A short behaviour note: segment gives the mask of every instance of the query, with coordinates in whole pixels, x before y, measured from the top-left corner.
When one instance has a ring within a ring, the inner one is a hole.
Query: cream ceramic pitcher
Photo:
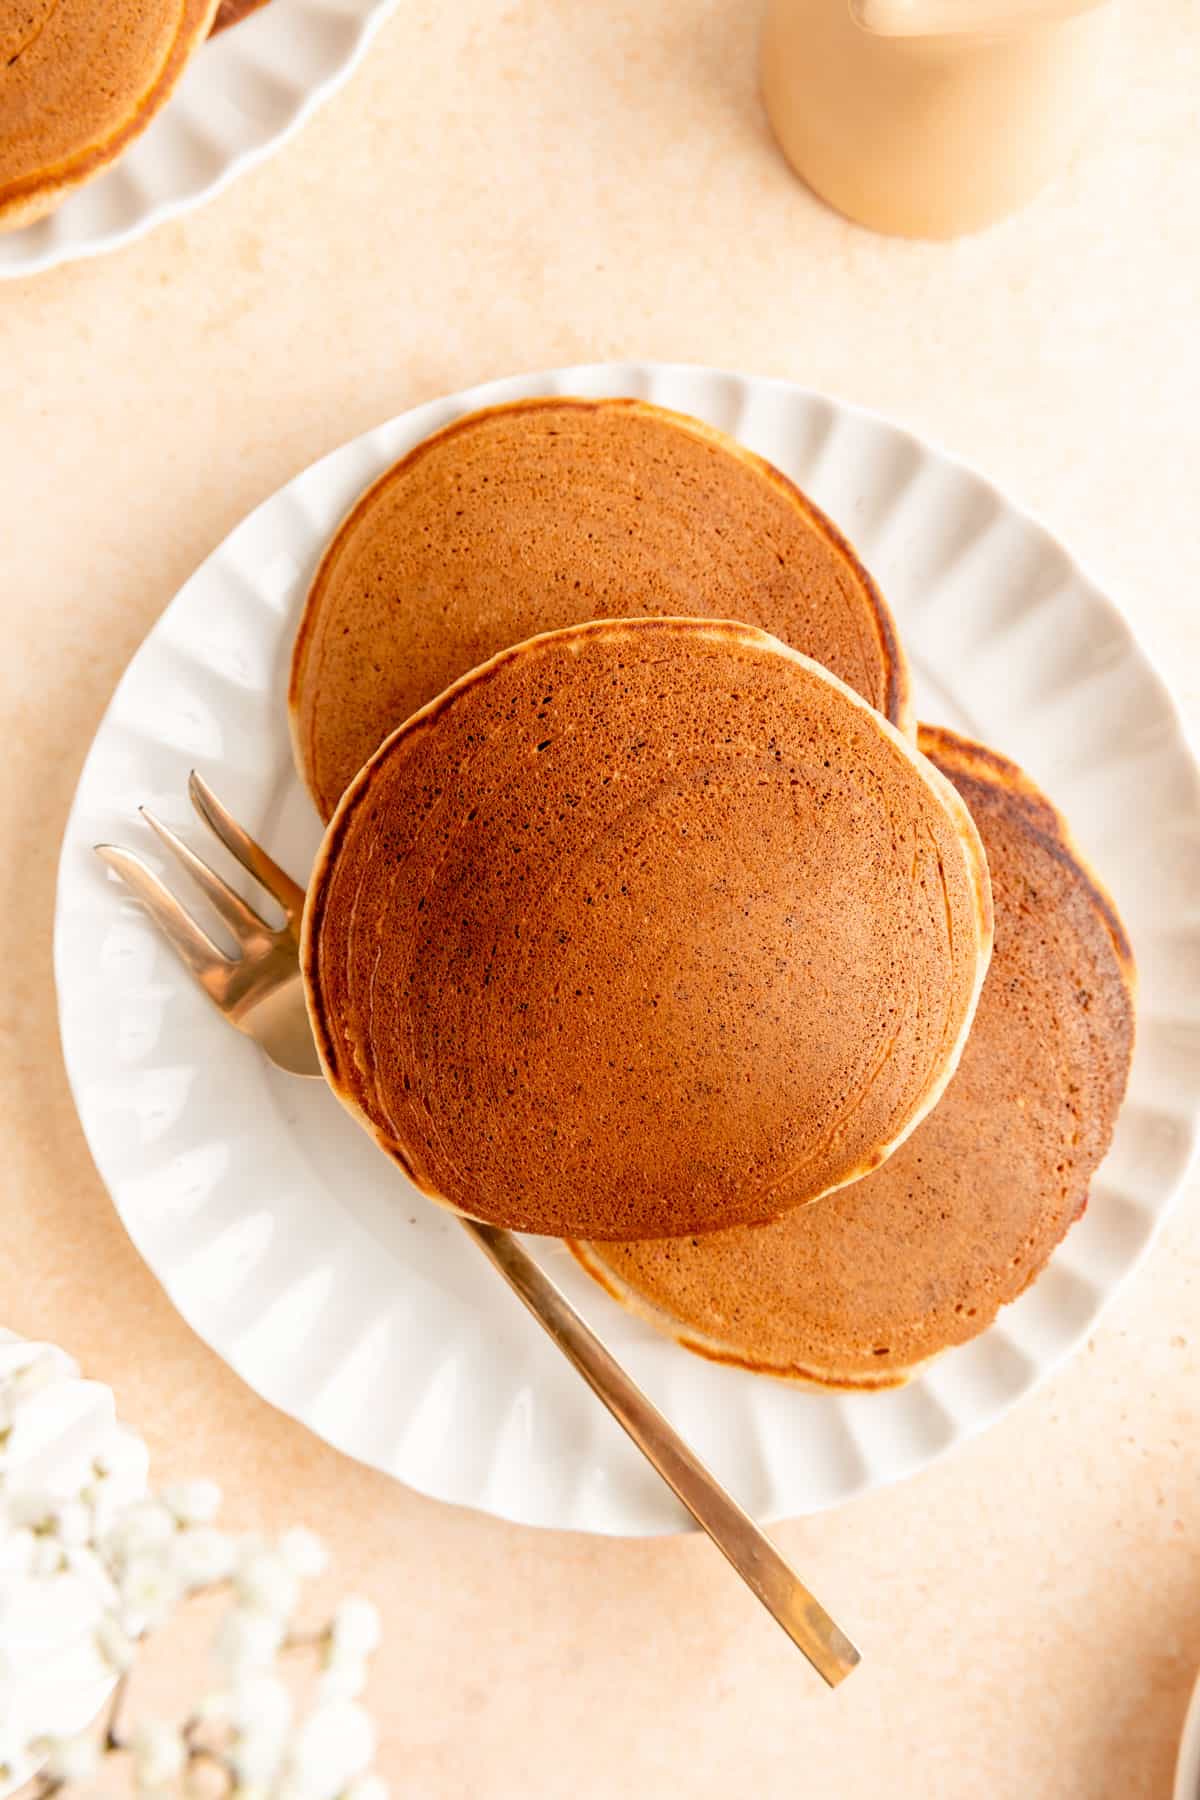
[[[1106,43],[1115,17],[1115,0],[769,0],[762,44],[762,90],[774,131],[791,164],[823,198],[849,216],[883,233],[943,238],[979,229],[1023,205],[1055,174],[1077,144],[1097,96]]]

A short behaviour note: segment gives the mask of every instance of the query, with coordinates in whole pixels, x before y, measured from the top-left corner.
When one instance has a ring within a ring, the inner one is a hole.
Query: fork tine
[[[228,974],[233,965],[197,924],[151,869],[134,853],[111,844],[97,844],[94,851],[142,905],[185,965],[202,984]]]
[[[199,816],[241,864],[280,904],[291,923],[298,921],[304,906],[305,892],[233,818],[198,774],[192,770],[188,783],[189,796]]]
[[[246,902],[180,838],[143,805],[138,811],[167,850],[181,865],[243,947],[251,940],[261,939],[270,929],[257,912]]]

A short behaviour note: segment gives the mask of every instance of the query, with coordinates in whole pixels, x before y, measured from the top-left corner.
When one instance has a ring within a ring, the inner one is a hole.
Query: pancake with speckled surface
[[[912,727],[907,667],[890,614],[875,584],[832,524],[780,471],[702,422],[632,399],[529,399],[469,415],[419,445],[365,493],[336,534],[312,583],[297,637],[289,688],[296,762],[323,818],[328,819],[345,787],[386,735],[458,677],[506,647],[537,634],[592,619],[660,615],[739,619],[766,629],[829,668],[904,730]]]
[[[893,1386],[935,1353],[975,1336],[1038,1275],[1086,1203],[1089,1181],[1108,1147],[1126,1083],[1134,1035],[1134,972],[1129,944],[1111,901],[1075,850],[1060,815],[1015,765],[949,732],[922,728],[919,743],[966,799],[987,849],[995,904],[995,950],[972,1032],[959,1068],[936,1110],[885,1166],[855,1186],[764,1228],[650,1243],[573,1245],[585,1267],[616,1296],[701,1354],[782,1375],[849,1387]]]
[[[21,227],[51,212],[74,189],[103,171],[143,130],[172,93],[191,54],[206,37],[215,18],[218,0],[27,0],[12,0],[0,9],[0,230]]]
[[[766,634],[741,624],[657,619],[578,625],[519,645],[472,673],[394,734],[351,785],[323,841],[310,887],[302,953],[315,1034],[333,1090],[424,1191],[477,1218],[536,1232],[631,1238],[772,1218],[876,1167],[936,1100],[960,1055],[991,949],[990,893],[980,840],[956,791],[902,734],[837,679]]]

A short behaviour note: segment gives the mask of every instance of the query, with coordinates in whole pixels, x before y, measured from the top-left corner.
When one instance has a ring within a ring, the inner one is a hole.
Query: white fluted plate
[[[200,46],[190,60],[174,94],[146,129],[108,170],[72,194],[51,216],[0,237],[0,279],[28,276],[67,261],[113,249],[140,236],[160,222],[194,208],[221,191],[237,175],[277,150],[353,72],[375,31],[398,0],[269,0],[265,7]]]
[[[1056,541],[979,476],[885,420],[785,384],[676,365],[618,365],[569,369],[494,383],[406,413],[313,465],[245,520],[188,581],[130,664],[87,759],[66,834],[60,873],[55,957],[66,1063],[92,1152],[131,1236],[189,1323],[260,1393],[345,1451],[432,1495],[535,1524],[637,1535],[680,1528],[678,1506],[453,1222],[412,1190],[322,1086],[283,1077],[207,1007],[142,916],[106,879],[90,847],[101,839],[154,848],[135,816],[142,801],[188,830],[185,778],[196,765],[236,813],[299,876],[308,870],[320,827],[291,765],[284,696],[291,641],[306,585],[327,538],[361,488],[429,432],[481,405],[538,393],[633,394],[701,416],[771,458],[830,511],[882,582],[915,665],[921,716],[968,731],[1020,761],[1065,811],[1122,908],[1140,965],[1139,1037],[1127,1103],[1087,1212],[1041,1279],[978,1340],[943,1357],[905,1388],[877,1394],[820,1394],[697,1359],[619,1309],[548,1239],[532,1246],[646,1389],[757,1517],[812,1512],[914,1471],[999,1416],[1075,1347],[1148,1244],[1192,1155],[1200,1106],[1200,780],[1172,702],[1120,614]]]

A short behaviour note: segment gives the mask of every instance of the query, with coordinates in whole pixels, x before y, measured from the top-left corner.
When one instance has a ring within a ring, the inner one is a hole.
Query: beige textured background
[[[159,1475],[217,1471],[241,1521],[307,1519],[334,1543],[343,1575],[379,1597],[389,1630],[372,1695],[396,1792],[422,1800],[643,1796],[1030,1800],[1166,1794],[1187,1692],[1200,1660],[1200,1228],[1194,1187],[1085,1354],[998,1429],[919,1479],[825,1518],[781,1527],[780,1540],[865,1648],[866,1664],[836,1696],[824,1692],[703,1541],[610,1542],[526,1531],[432,1503],[343,1460],[254,1398],[184,1327],[127,1243],[88,1160],[60,1068],[49,957],[56,848],[83,753],[126,659],[181,581],[248,509],[314,457],[405,406],[495,374],[566,360],[655,355],[790,376],[890,412],[976,462],[1049,521],[1121,597],[1195,718],[1200,698],[1200,540],[1196,520],[1200,291],[1200,31],[1193,0],[1139,0],[1129,7],[1116,90],[1084,157],[1030,212],[986,235],[943,248],[875,240],[828,213],[786,172],[766,133],[754,85],[755,0],[404,0],[354,81],[283,154],[198,213],[115,255],[0,289],[0,721],[0,916],[4,923],[0,1321],[61,1340],[117,1389],[124,1414],[149,1434]]]

